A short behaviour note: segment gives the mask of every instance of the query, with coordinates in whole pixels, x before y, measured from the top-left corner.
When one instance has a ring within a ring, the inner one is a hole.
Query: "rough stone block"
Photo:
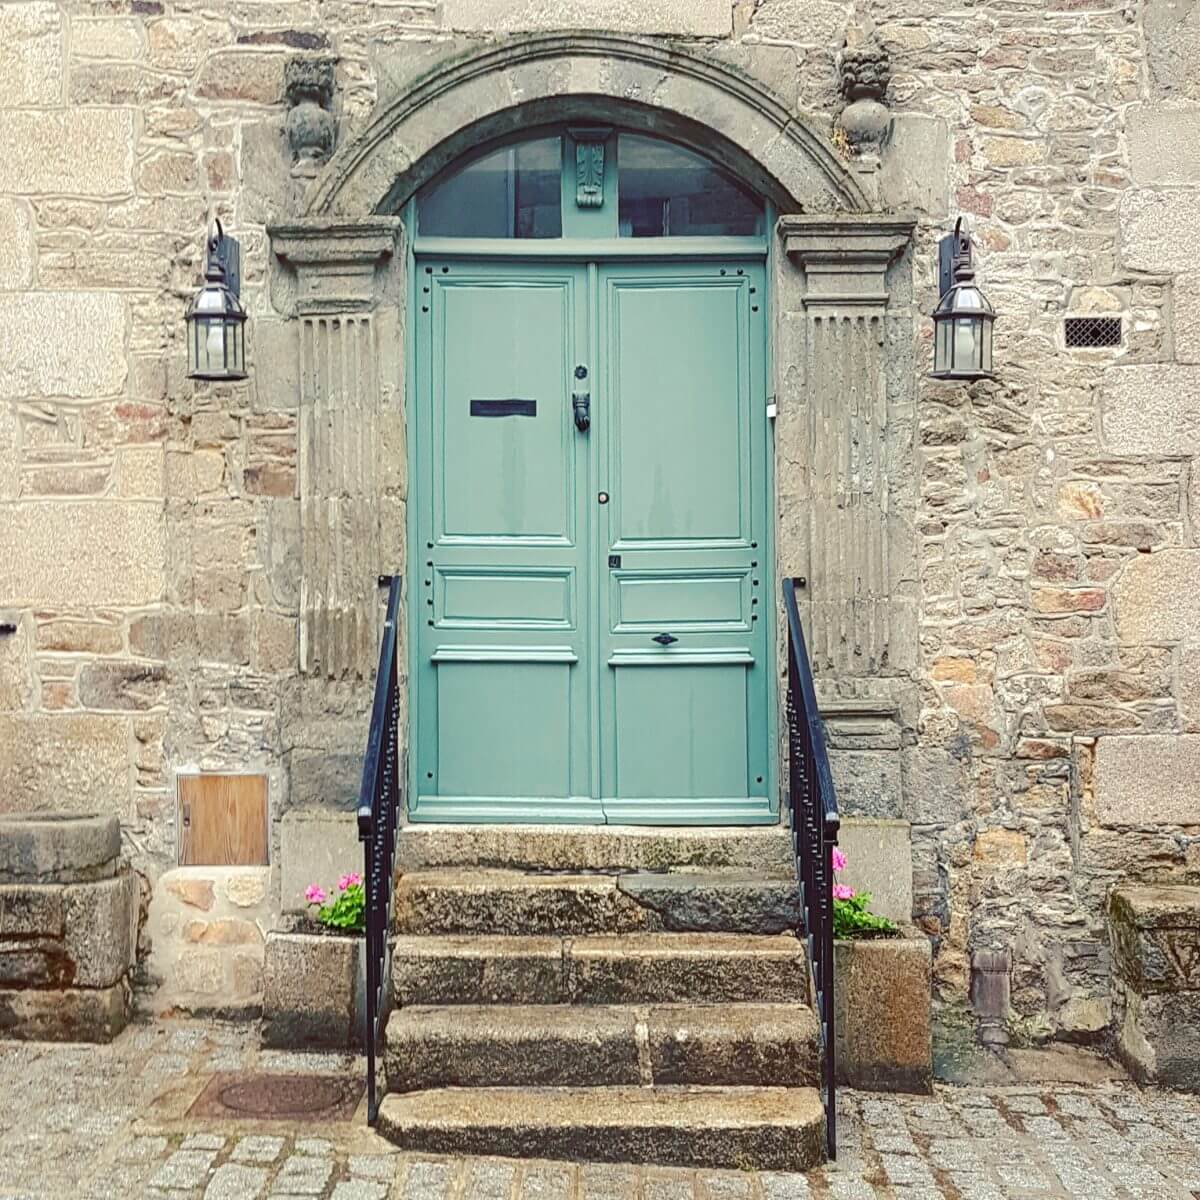
[[[1200,273],[1192,272],[1175,276],[1172,292],[1172,310],[1175,356],[1178,362],[1188,364],[1200,364]]]
[[[64,933],[63,891],[59,886],[20,884],[0,884],[0,938],[13,939],[45,938],[61,940]]]
[[[1141,995],[1157,992],[1200,991],[1200,887],[1177,885],[1125,885],[1116,888],[1109,901],[1109,925],[1114,964],[1121,977]]]
[[[23,399],[32,396],[64,396],[89,399],[119,393],[126,382],[125,342],[126,316],[123,298],[117,293],[65,292],[27,292],[19,294],[0,294],[0,321],[7,334],[0,342],[0,398]]]
[[[785,42],[830,47],[841,46],[849,14],[845,5],[823,0],[762,0],[755,8],[751,24],[752,32],[762,37]]]
[[[1101,389],[1102,427],[1104,442],[1109,451],[1117,454],[1174,456],[1200,453],[1200,367],[1160,363],[1113,367],[1105,372]]]
[[[90,714],[18,715],[0,714],[0,801],[9,812],[60,811],[124,813],[130,803],[129,723],[122,717]]]
[[[1166,190],[1134,189],[1124,193],[1120,207],[1121,254],[1125,265],[1131,269],[1165,273],[1192,269],[1200,258],[1200,189]]]
[[[688,872],[635,874],[620,876],[617,882],[620,890],[658,918],[651,927],[674,931],[702,931],[771,934],[797,929],[802,924],[798,888],[793,879],[771,880],[755,874],[714,873],[710,875]]]
[[[134,606],[154,603],[162,598],[165,586],[165,522],[161,504],[142,502],[93,501],[62,503],[21,503],[8,508],[0,525],[0,603],[53,607],[74,607],[84,595],[90,605]]]
[[[64,76],[64,22],[58,5],[48,0],[29,0],[0,6],[0,79],[4,79],[4,102],[10,107],[45,105],[55,105],[61,102]]]
[[[122,196],[132,191],[134,109],[129,108],[77,106],[68,111],[0,110],[0,144],[6,147],[5,189],[14,194],[63,193],[82,196]],[[59,340],[66,329],[58,328]]]
[[[397,937],[392,950],[392,991],[394,1003],[403,1005],[517,1004],[535,995],[544,1003],[566,1003],[568,999],[564,977],[564,952],[562,940],[550,937],[518,937],[490,936],[479,938]]]
[[[1196,586],[1197,573],[1200,569],[1200,549],[1165,549],[1153,553],[1137,555],[1129,561],[1113,585],[1113,600],[1118,636],[1124,644],[1145,644],[1200,640],[1200,590]]]
[[[1126,989],[1126,1005],[1118,1040],[1118,1054],[1138,1082],[1159,1084],[1191,1091],[1200,1091],[1200,992],[1158,993],[1144,996]]]
[[[289,1048],[315,1047],[349,1049],[361,1043],[365,990],[360,965],[361,938],[279,931],[267,934],[264,980],[262,1040],[265,1046]]]
[[[69,885],[64,890],[63,901],[65,924],[64,949],[74,966],[74,986],[89,988],[107,988],[123,979],[136,962],[139,893],[136,876],[127,868],[115,878],[90,883]]]
[[[31,220],[28,207],[22,202],[9,199],[0,199],[0,290],[20,291],[28,287],[32,281],[35,250]]]
[[[727,0],[662,0],[654,4],[640,3],[636,0],[445,0],[443,16],[446,27],[459,32],[496,33],[579,28],[653,34],[679,34],[717,37],[728,36],[732,28],[732,10]]]
[[[0,1035],[11,1038],[44,1041],[110,1042],[126,1025],[131,1008],[131,995],[127,984],[122,982],[112,987],[103,989],[42,989],[0,990]]]
[[[835,942],[835,1005],[838,1074],[840,1082],[865,1089],[929,1093],[932,1089],[931,976],[932,966],[930,943],[926,937],[915,930],[902,938],[843,941]]]
[[[1150,77],[1160,95],[1200,98],[1200,58],[1195,51],[1200,39],[1200,4],[1195,0],[1146,0],[1143,9],[1143,26]]]
[[[294,810],[285,814],[280,823],[280,840],[281,904],[284,912],[306,913],[305,888],[314,883],[329,890],[340,876],[349,872],[362,873],[364,865],[363,848],[358,839],[356,815],[353,811]]]
[[[850,818],[843,820],[839,834],[839,846],[847,858],[847,869],[839,875],[839,879],[857,890],[871,893],[871,911],[899,923],[911,923],[913,908],[912,868],[912,848],[909,822],[897,820]]]
[[[1153,185],[1193,185],[1200,181],[1200,104],[1182,101],[1135,104],[1127,112],[1127,131],[1132,175],[1135,183]]]
[[[1200,824],[1200,792],[1195,784],[1200,777],[1200,735],[1194,734],[1164,735],[1112,735],[1100,737],[1096,743],[1093,786],[1097,818],[1102,825],[1116,827]]]
[[[900,754],[890,750],[864,750],[830,749],[829,758],[834,787],[842,811],[856,816],[874,818],[898,818],[905,816],[902,786],[902,762]]]
[[[121,847],[119,819],[115,815],[34,813],[26,815],[0,816],[0,880],[7,882],[53,883],[58,882],[80,882],[111,878],[116,874]]]
[[[913,114],[898,114],[893,120],[893,133],[883,152],[879,177],[880,197],[888,208],[896,210],[916,210],[937,218],[944,217],[949,210],[951,165],[953,161],[953,143],[949,125],[945,120]]]

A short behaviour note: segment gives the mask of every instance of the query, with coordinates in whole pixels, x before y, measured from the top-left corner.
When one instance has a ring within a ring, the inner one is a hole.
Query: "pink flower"
[[[349,873],[342,876],[338,882],[338,887],[340,891],[344,891],[351,887],[362,883],[361,876],[356,873]]]
[[[308,887],[305,892],[305,898],[308,903],[313,904],[321,904],[325,902],[327,898],[325,891],[316,884],[308,885]]]
[[[847,865],[847,860],[845,854],[836,846],[832,848],[832,862],[834,871],[841,871],[845,869]]]
[[[854,897],[855,893],[854,889],[847,885],[835,883],[833,887],[833,897],[837,900],[848,900]]]

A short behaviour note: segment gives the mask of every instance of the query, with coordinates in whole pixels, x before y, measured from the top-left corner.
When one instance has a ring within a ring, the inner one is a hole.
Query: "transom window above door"
[[[667,140],[603,127],[573,126],[564,131],[512,143],[484,152],[464,165],[457,164],[421,190],[416,199],[418,237],[425,238],[528,239],[585,238],[763,237],[766,226],[765,204],[734,177],[706,157]]]

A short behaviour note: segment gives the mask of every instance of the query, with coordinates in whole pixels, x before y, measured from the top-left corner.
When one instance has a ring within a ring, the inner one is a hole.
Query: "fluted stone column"
[[[380,622],[378,575],[403,572],[405,456],[401,385],[402,228],[398,217],[374,217],[350,223],[315,218],[270,229],[273,250],[283,268],[277,279],[276,305],[298,322],[299,487],[301,538],[300,616],[300,667],[302,674],[349,680],[371,678],[378,653]]]
[[[780,561],[785,573],[805,574],[810,652],[816,673],[836,680],[893,673],[915,654],[915,629],[905,629],[912,607],[912,553],[910,529],[896,495],[903,450],[897,443],[896,412],[911,401],[905,381],[911,373],[911,317],[906,298],[896,307],[889,298],[889,268],[911,238],[914,218],[871,214],[827,215],[782,216],[779,228],[789,262],[803,274],[793,281],[790,321],[779,347],[781,375],[792,378],[781,412],[780,497],[797,509],[784,515]]]

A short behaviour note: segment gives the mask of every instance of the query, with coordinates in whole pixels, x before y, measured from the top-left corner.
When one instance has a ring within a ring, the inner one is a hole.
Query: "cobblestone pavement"
[[[0,1197],[4,1200],[133,1200],[251,1200],[291,1196],[331,1200],[730,1200],[1046,1200],[1050,1198],[1193,1200],[1200,1197],[1200,1098],[1150,1091],[1119,1083],[1089,1086],[941,1087],[933,1098],[844,1094],[840,1162],[805,1176],[742,1172],[715,1172],[420,1156],[398,1153],[366,1128],[361,1106],[353,1121],[321,1125],[188,1117],[186,1112],[214,1072],[264,1070],[345,1074],[363,1069],[353,1058],[259,1051],[256,1027],[189,1022],[133,1027],[108,1048],[0,1043]]]

